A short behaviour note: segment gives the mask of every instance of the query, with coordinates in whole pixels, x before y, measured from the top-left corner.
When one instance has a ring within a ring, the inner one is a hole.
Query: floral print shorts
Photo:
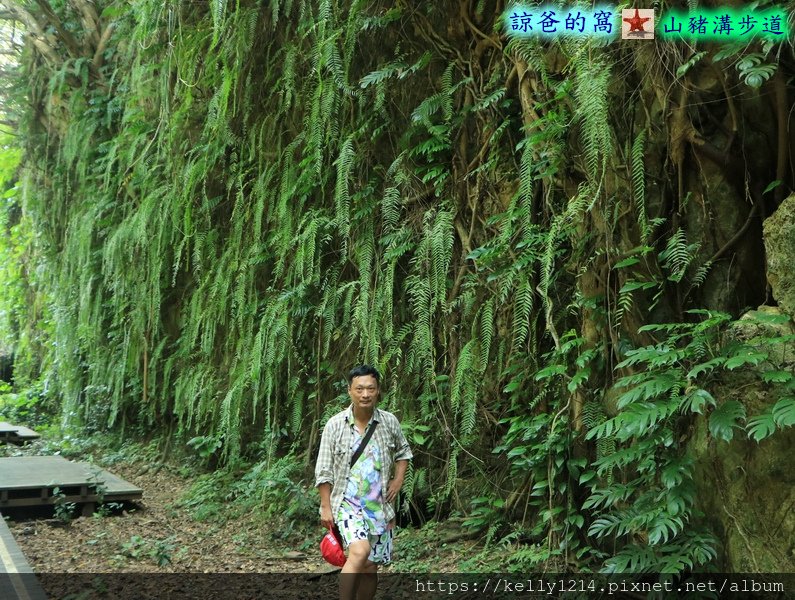
[[[391,562],[393,543],[393,531],[390,527],[381,535],[372,534],[369,521],[365,519],[363,513],[346,510],[352,508],[344,501],[336,516],[336,523],[338,527],[346,548],[355,541],[366,540],[370,543],[371,550],[368,558],[371,562],[385,566]]]

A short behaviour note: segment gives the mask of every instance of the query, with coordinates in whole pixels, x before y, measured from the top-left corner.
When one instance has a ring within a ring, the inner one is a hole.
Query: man
[[[376,408],[380,390],[380,373],[370,365],[361,365],[352,369],[348,375],[350,406],[328,420],[323,432],[315,472],[320,498],[320,522],[330,530],[336,523],[349,554],[340,579],[340,600],[372,600],[376,592],[378,566],[391,562],[392,542],[395,512],[393,503],[403,484],[406,470],[412,454],[397,418],[392,413]],[[350,465],[351,459],[372,427],[371,437],[354,465]],[[394,477],[389,478],[394,465]]]

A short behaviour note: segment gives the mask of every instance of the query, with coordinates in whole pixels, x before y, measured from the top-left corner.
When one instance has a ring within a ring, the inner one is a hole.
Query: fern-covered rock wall
[[[23,216],[37,234],[28,244],[36,262],[38,299],[48,310],[27,316],[47,334],[25,363],[26,379],[44,381],[67,422],[89,429],[164,431],[218,450],[222,459],[266,460],[290,451],[311,464],[324,419],[346,403],[344,374],[354,362],[374,362],[385,374],[382,404],[399,414],[416,452],[402,503],[416,517],[466,511],[469,526],[540,543],[560,566],[602,564],[613,570],[681,570],[715,560],[720,540],[700,524],[687,431],[699,414],[709,416],[709,434],[724,445],[751,414],[708,393],[710,381],[724,371],[762,362],[752,342],[724,348],[719,334],[729,320],[765,300],[762,219],[774,214],[792,185],[786,80],[793,72],[791,47],[775,53],[770,43],[698,49],[666,42],[601,45],[586,39],[510,39],[501,29],[502,1],[397,3],[327,0],[195,4],[144,0],[127,5],[72,1],[10,4],[7,17],[27,31],[14,83],[24,92],[18,117],[25,149]],[[783,394],[757,435],[776,436],[795,421]]]

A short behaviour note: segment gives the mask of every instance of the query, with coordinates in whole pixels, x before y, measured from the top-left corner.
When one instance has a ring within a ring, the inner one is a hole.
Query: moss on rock
[[[792,275],[795,262],[795,193],[784,200],[773,215],[764,221],[763,232],[764,241],[767,258],[767,278],[772,290],[773,295],[779,305],[786,313],[795,318],[795,280]]]

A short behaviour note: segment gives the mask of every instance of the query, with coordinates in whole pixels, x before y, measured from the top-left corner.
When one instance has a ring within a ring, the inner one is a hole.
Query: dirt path
[[[192,573],[304,574],[309,586],[317,590],[321,581],[336,581],[336,577],[323,577],[338,570],[322,561],[317,546],[322,535],[319,525],[316,538],[288,542],[274,538],[272,530],[262,513],[231,511],[219,518],[197,520],[189,509],[178,504],[198,478],[191,470],[176,465],[160,464],[149,460],[129,463],[114,457],[112,465],[100,460],[102,467],[144,490],[143,500],[103,515],[100,511],[89,517],[78,517],[66,522],[53,518],[52,511],[2,511],[17,543],[35,572],[40,574],[113,573],[145,574]],[[394,564],[382,569],[382,573],[458,572],[464,560],[475,554],[475,541],[461,540],[446,545],[446,539],[458,538],[459,526],[451,520],[437,528],[405,529],[398,533]],[[51,454],[60,450],[60,444],[52,441],[34,443],[25,447],[0,446],[0,456]],[[70,459],[89,460],[81,454]]]
[[[155,473],[147,472],[139,465],[117,464],[110,468],[113,473],[144,489],[144,500],[108,516],[78,517],[67,523],[50,518],[17,512],[5,511],[4,516],[10,517],[9,526],[19,546],[36,572],[192,572],[203,573],[302,572],[329,571],[328,567],[317,555],[288,548],[276,548],[252,514],[222,523],[196,522],[186,509],[174,506],[191,483],[166,466]]]

